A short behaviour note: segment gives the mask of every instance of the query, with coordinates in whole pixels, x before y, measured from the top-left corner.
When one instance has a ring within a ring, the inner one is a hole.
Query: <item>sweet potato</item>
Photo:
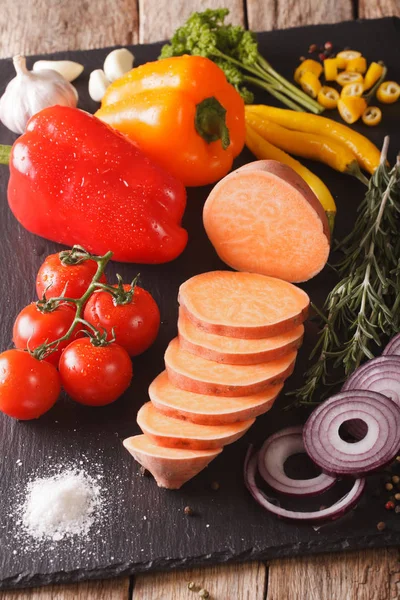
[[[261,160],[244,166],[223,178],[212,190],[204,206],[203,219],[206,232],[218,255],[227,264],[236,270],[253,272],[280,278],[292,282],[302,282],[310,279],[320,272],[327,262],[330,248],[329,225],[322,205],[303,179],[288,166],[273,160]]]
[[[151,401],[158,411],[168,416],[204,425],[223,425],[254,418],[269,411],[284,385],[278,384],[254,395],[238,397],[223,397],[199,394],[183,390],[174,386],[169,380],[165,370],[152,382],[149,388],[149,394]]]
[[[178,335],[181,348],[187,352],[200,356],[208,360],[229,364],[250,365],[277,359],[293,350],[297,350],[301,345],[304,333],[304,326],[300,325],[283,334],[277,336],[259,339],[243,339],[212,334],[199,329],[180,311],[178,325]]]
[[[147,402],[140,409],[137,416],[137,422],[143,433],[155,444],[166,447],[196,450],[202,450],[217,449],[234,442],[245,434],[254,422],[255,418],[229,424],[221,425],[201,425],[167,416],[159,411],[151,402]]]
[[[138,435],[124,439],[123,444],[125,447],[135,459],[139,463],[153,475],[159,487],[171,489],[178,489],[186,482],[195,476],[202,470],[217,456],[221,453],[222,449],[197,451],[186,449],[168,448],[159,446],[154,444],[144,435]]]
[[[306,319],[309,305],[309,298],[304,291],[282,280],[253,273],[240,273],[228,271],[214,271],[194,276],[181,285],[179,291],[179,300],[183,314],[200,329],[218,335],[251,339],[258,339],[282,334],[296,327]]]
[[[231,365],[214,362],[188,353],[180,348],[178,338],[174,338],[170,343],[166,351],[164,359],[169,379],[176,387],[196,393],[213,395],[238,397],[257,393],[273,385],[281,383],[292,373],[297,353],[293,351],[285,356],[275,360],[255,365]]]

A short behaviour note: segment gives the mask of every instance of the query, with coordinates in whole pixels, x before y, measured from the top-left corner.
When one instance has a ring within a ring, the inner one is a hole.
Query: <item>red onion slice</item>
[[[264,443],[258,454],[258,469],[260,474],[267,484],[278,492],[294,496],[309,496],[321,493],[327,490],[336,482],[336,478],[326,474],[322,473],[316,477],[305,479],[293,479],[287,476],[284,470],[285,461],[292,455],[306,452],[304,446],[302,433],[303,427],[300,426],[286,428],[269,437]]]
[[[383,351],[383,355],[387,356],[400,355],[400,333],[394,337],[392,338]]]
[[[332,397],[314,410],[304,427],[303,434],[305,448],[311,459],[325,472],[338,475],[363,475],[380,468],[393,460],[399,451],[400,445],[400,407],[387,397],[379,393],[365,390],[348,390],[340,393]],[[343,424],[352,419],[360,419],[365,422],[368,428],[366,436],[361,440],[354,443],[348,443],[339,436],[339,429]]]
[[[358,501],[365,487],[365,479],[356,479],[352,488],[345,496],[329,507],[317,511],[303,512],[288,510],[277,505],[260,490],[257,485],[255,479],[257,469],[258,457],[257,452],[251,456],[251,447],[246,456],[244,471],[244,475],[246,487],[255,500],[265,509],[279,517],[292,520],[314,522],[337,519],[353,507]]]

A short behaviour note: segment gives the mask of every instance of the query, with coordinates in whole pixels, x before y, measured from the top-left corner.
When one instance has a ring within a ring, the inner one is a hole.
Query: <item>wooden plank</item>
[[[1,0],[0,25],[1,38],[0,57],[12,56],[19,53],[26,54],[43,53],[61,50],[76,49],[87,49],[112,45],[124,45],[136,42],[138,38],[138,17],[136,0],[98,0],[94,2],[87,0],[66,1],[62,0],[35,0],[35,2],[23,0]]]
[[[378,18],[390,16],[396,16],[400,17],[400,0],[359,0],[359,18]]]
[[[129,578],[101,581],[84,582],[79,584],[69,585],[51,586],[43,588],[35,588],[24,590],[4,591],[0,593],[0,600],[128,600],[129,596]]]
[[[337,600],[387,600],[400,597],[400,572],[399,549],[382,549],[380,550],[365,550],[358,552],[343,554],[336,554],[272,561],[269,568],[268,589],[267,600],[281,600],[285,599],[312,600],[332,599]]]
[[[145,43],[168,39],[173,33],[178,26],[182,25],[192,12],[198,11],[202,11],[208,8],[219,8],[226,7],[230,9],[229,21],[238,24],[243,24],[244,20],[244,4],[242,0],[186,0],[182,1],[172,0],[159,1],[149,0],[139,0],[139,6],[140,22],[139,35],[140,43]]]
[[[261,563],[251,563],[247,564],[239,564],[198,569],[141,575],[136,577],[132,600],[194,600],[199,597],[198,592],[202,589],[206,589],[209,593],[210,600],[231,600],[235,599],[246,600],[264,600],[266,583],[266,567]],[[188,582],[192,582],[196,585],[193,591],[188,589]],[[280,600],[283,600],[284,596],[280,596]]]
[[[332,23],[353,18],[353,4],[352,0],[326,0],[325,2],[321,0],[287,0],[283,1],[271,0],[247,0],[247,11],[249,28],[259,31],[287,28],[297,26],[326,23]],[[373,4],[375,0],[364,0]]]

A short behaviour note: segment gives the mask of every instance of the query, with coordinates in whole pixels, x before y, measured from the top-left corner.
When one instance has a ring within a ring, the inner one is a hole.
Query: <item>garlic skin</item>
[[[91,72],[89,79],[88,89],[91,99],[97,102],[101,102],[106,90],[110,83],[102,69],[97,69]]]
[[[35,114],[47,107],[57,105],[77,107],[78,95],[74,87],[57,72],[53,70],[45,70],[34,72],[27,69],[25,56],[14,56],[13,61],[16,72],[14,79],[9,82],[3,95],[0,99],[0,119],[6,127],[15,133],[23,134],[28,120]]]
[[[61,75],[68,81],[71,82],[78,78],[82,73],[85,67],[81,64],[73,61],[65,60],[56,61],[54,60],[39,60],[34,63],[32,71],[36,72],[46,70],[52,70],[57,71]]]
[[[103,68],[105,75],[110,82],[112,82],[120,78],[126,73],[132,69],[134,61],[134,55],[130,51],[125,48],[122,48],[114,50],[108,54],[105,60]]]

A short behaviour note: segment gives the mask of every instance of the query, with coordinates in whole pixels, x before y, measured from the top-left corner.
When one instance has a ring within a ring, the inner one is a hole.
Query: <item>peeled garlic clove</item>
[[[26,59],[22,56],[15,56],[13,61],[16,72],[16,76],[9,82],[3,95],[0,99],[0,119],[7,128],[16,133],[23,133],[30,118],[44,108],[57,105],[76,107],[78,99],[78,94],[74,87],[57,72],[53,70],[46,70],[35,72],[27,70]]]
[[[33,66],[33,71],[35,72],[43,70],[52,70],[56,71],[61,75],[68,81],[71,82],[80,76],[84,69],[84,66],[78,63],[73,61],[63,60],[58,61],[48,60],[40,60],[35,62]]]
[[[101,102],[106,90],[110,83],[102,69],[99,69],[92,71],[89,78],[89,82],[88,86],[89,94],[92,99],[97,102]]]
[[[117,49],[109,53],[105,60],[103,69],[106,76],[109,81],[112,82],[121,77],[127,72],[131,70],[133,66],[134,60],[134,55],[130,51],[125,48]]]

